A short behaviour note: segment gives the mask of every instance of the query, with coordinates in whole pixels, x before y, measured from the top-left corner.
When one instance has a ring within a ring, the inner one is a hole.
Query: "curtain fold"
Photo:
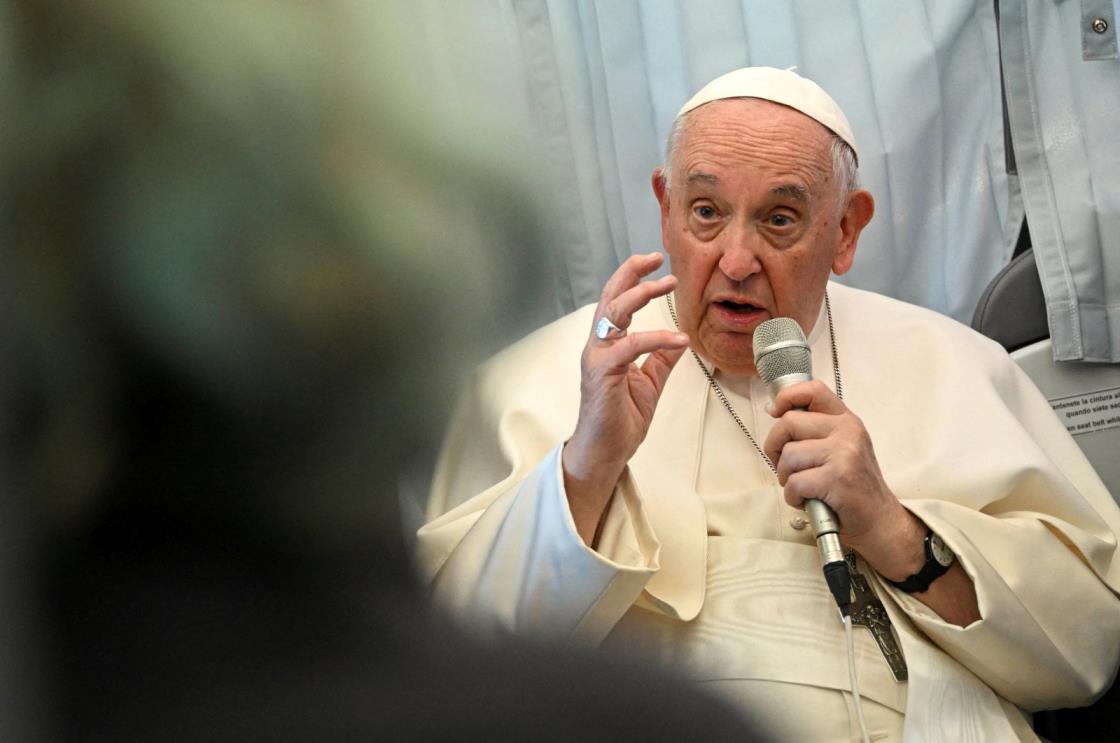
[[[1009,259],[1022,217],[1017,185],[1006,175],[995,17],[992,0],[847,0],[835,2],[755,0],[686,1],[682,0],[494,0],[471,3],[470,44],[488,48],[508,45],[516,51],[493,54],[522,64],[501,73],[516,94],[510,106],[526,106],[541,166],[556,169],[549,199],[563,226],[558,256],[557,312],[596,300],[606,279],[627,255],[661,247],[659,212],[648,181],[653,168],[661,163],[665,140],[677,109],[696,89],[719,74],[746,65],[794,66],[827,89],[847,112],[862,148],[861,180],[877,199],[877,215],[862,237],[854,268],[842,281],[923,305],[967,322],[985,285]]]

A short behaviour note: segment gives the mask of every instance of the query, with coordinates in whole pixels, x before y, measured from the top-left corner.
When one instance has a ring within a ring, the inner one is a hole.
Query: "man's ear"
[[[874,200],[868,191],[858,188],[849,195],[846,206],[840,221],[841,239],[840,244],[832,264],[832,270],[835,275],[842,275],[849,271],[853,264],[859,237],[862,231],[871,220],[875,211]]]
[[[663,247],[668,249],[669,221],[669,191],[668,184],[662,167],[656,167],[653,171],[651,178],[651,182],[654,193],[659,203],[660,209]]]

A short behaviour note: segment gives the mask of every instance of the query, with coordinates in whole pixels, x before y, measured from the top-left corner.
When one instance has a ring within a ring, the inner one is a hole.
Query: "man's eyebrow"
[[[714,186],[719,184],[719,179],[716,175],[700,171],[692,171],[688,173],[686,181],[689,185],[699,182]]]
[[[810,200],[808,190],[802,186],[795,184],[784,184],[770,189],[772,195],[790,198],[807,204]]]

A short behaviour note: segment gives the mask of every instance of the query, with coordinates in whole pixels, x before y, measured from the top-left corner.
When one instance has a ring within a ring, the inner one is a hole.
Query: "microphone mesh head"
[[[805,336],[797,322],[791,318],[779,317],[764,322],[757,327],[753,336],[753,346],[756,368],[762,381],[769,384],[780,377],[790,374],[803,374],[811,376],[812,372],[811,353]],[[782,345],[772,350],[773,345],[796,343],[804,345]]]

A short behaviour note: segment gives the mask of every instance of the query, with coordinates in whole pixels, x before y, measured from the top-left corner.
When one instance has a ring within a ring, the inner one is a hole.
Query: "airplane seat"
[[[971,327],[1005,346],[1013,359],[1033,381],[1063,420],[1115,499],[1120,503],[1120,411],[1120,364],[1054,361],[1047,323],[1045,302],[1032,250],[1028,249],[1014,258],[989,284],[979,301]]]
[[[1120,401],[1120,365],[1077,362],[1054,362],[1044,298],[1032,250],[1028,248],[1016,256],[989,284],[979,302],[972,321],[972,328],[1004,345],[1013,359],[1032,380],[1059,414],[1115,499],[1120,503],[1120,422],[1108,420],[1120,418],[1120,408],[1105,408]],[[1034,715],[1035,732],[1051,743],[1071,743],[1075,741],[1114,740],[1120,717],[1120,684],[1115,684],[1097,703],[1085,708],[1042,711]]]

